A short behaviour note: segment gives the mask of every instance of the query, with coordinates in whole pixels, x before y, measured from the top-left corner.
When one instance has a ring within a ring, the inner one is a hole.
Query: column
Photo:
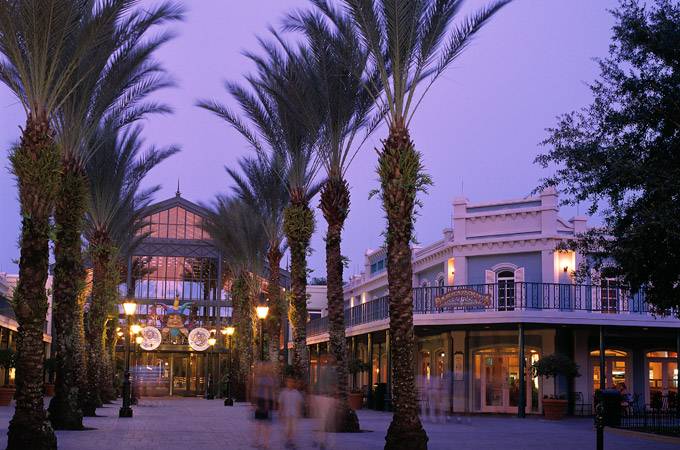
[[[357,359],[356,346],[355,338],[353,335],[351,338],[351,350],[352,360],[356,360]],[[357,388],[357,373],[353,373],[351,377],[352,382],[351,386],[353,390]]]
[[[676,332],[676,367],[678,371],[678,383],[676,387],[677,388],[676,403],[677,411],[677,415],[680,419],[680,328]]]
[[[599,326],[599,357],[600,379],[600,384],[599,389],[603,391],[606,387],[605,366],[605,351],[604,334],[604,330],[603,326]]]
[[[369,332],[367,335],[368,349],[368,362],[369,366],[368,375],[368,383],[367,402],[367,406],[372,409],[373,405],[373,394],[372,390],[373,382],[373,352],[372,333]]]
[[[525,418],[526,396],[526,385],[525,374],[526,370],[525,353],[525,344],[524,327],[522,323],[519,323],[518,330],[519,360],[519,390],[518,413],[518,417]]]
[[[386,378],[386,387],[384,407],[385,411],[390,411],[391,407],[392,371],[391,351],[390,338],[390,333],[388,328],[385,332],[386,341],[385,348],[387,357]]]
[[[317,363],[316,368],[316,388],[318,392],[318,387],[321,374],[321,360],[320,362],[321,350],[320,343],[316,343],[316,359]]]

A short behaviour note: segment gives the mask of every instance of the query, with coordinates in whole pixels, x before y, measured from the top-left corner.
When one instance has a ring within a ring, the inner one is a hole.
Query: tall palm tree
[[[144,101],[149,94],[172,83],[159,65],[152,60],[153,53],[173,36],[166,32],[149,38],[149,30],[153,27],[182,18],[182,9],[171,3],[163,3],[150,9],[134,8],[135,0],[113,0],[102,5],[102,39],[86,55],[87,64],[80,65],[73,75],[80,82],[55,115],[56,140],[61,152],[61,174],[55,211],[56,233],[55,249],[54,312],[57,373],[55,395],[50,403],[49,416],[53,426],[58,429],[81,429],[82,423],[81,402],[86,415],[94,415],[94,409],[102,403],[96,393],[82,390],[88,364],[85,355],[81,306],[77,300],[84,273],[81,249],[81,238],[84,215],[87,207],[88,181],[86,167],[88,160],[98,149],[100,143],[93,137],[101,122],[107,122],[116,127],[122,127],[151,113],[164,113],[170,111],[165,105]]]
[[[73,0],[0,1],[0,80],[14,92],[26,112],[26,121],[19,144],[10,154],[11,170],[17,180],[22,221],[20,245],[19,282],[15,292],[14,307],[19,325],[17,372],[16,409],[8,431],[8,449],[56,449],[56,438],[45,414],[42,395],[42,362],[44,358],[43,332],[48,305],[45,287],[48,273],[50,217],[52,213],[59,184],[59,152],[54,140],[54,131],[51,125],[55,113],[78,85],[77,73],[83,59],[100,40],[107,20],[103,9],[94,7],[93,2]]]
[[[245,385],[252,371],[253,352],[256,345],[255,334],[256,320],[254,314],[255,298],[260,292],[261,286],[259,282],[267,252],[268,238],[264,225],[258,216],[258,212],[249,204],[239,198],[232,198],[220,193],[211,205],[206,206],[209,212],[203,226],[222,251],[229,271],[233,275],[231,294],[233,305],[233,314],[237,330],[236,344],[239,357],[239,385]]]
[[[280,287],[280,264],[284,252],[283,213],[289,201],[288,192],[284,181],[286,170],[284,158],[277,157],[266,159],[259,157],[242,158],[239,162],[240,172],[228,167],[226,169],[235,184],[233,191],[240,199],[252,208],[266,235],[268,241],[267,248],[268,284],[267,293],[269,298],[268,333],[270,339],[269,354],[270,361],[280,362],[280,349],[279,345],[282,329],[282,315],[286,311]]]
[[[509,1],[497,1],[460,21],[453,23],[464,1],[460,0],[343,0],[360,33],[363,43],[370,55],[371,67],[378,71],[384,90],[381,103],[387,110],[388,136],[380,150],[377,170],[381,184],[380,195],[388,224],[386,239],[390,321],[390,344],[393,366],[393,397],[394,415],[386,437],[386,449],[427,449],[427,436],[418,417],[417,408],[417,396],[413,369],[415,344],[413,323],[411,242],[413,235],[413,216],[418,191],[425,191],[431,180],[424,172],[421,155],[415,148],[407,128],[423,97],[432,85],[445,70],[461,53],[484,24]]]
[[[325,109],[320,127],[317,151],[326,173],[326,179],[321,190],[320,208],[328,225],[326,236],[326,260],[329,336],[329,351],[335,357],[337,370],[338,401],[337,422],[326,426],[334,426],[338,431],[359,432],[359,420],[348,404],[348,365],[344,318],[343,261],[341,250],[342,230],[350,208],[350,195],[346,172],[362,143],[380,122],[380,114],[372,114],[380,83],[379,78],[366,75],[368,53],[362,45],[350,18],[323,0],[315,1],[317,9],[297,12],[288,16],[285,28],[303,32],[312,57],[310,71],[314,80],[312,92],[316,99]],[[363,140],[358,135],[362,130],[366,131]]]
[[[85,218],[84,234],[88,244],[88,252],[93,266],[93,284],[91,301],[86,320],[87,352],[88,365],[85,389],[89,397],[84,405],[86,415],[94,414],[102,395],[112,383],[111,376],[107,368],[113,364],[107,351],[106,332],[107,322],[113,318],[117,318],[118,288],[121,281],[121,262],[127,258],[146,235],[139,232],[146,223],[142,214],[160,185],[142,189],[141,184],[148,173],[161,162],[179,151],[178,147],[158,148],[151,146],[142,153],[144,143],[141,137],[141,127],[126,127],[123,131],[114,126],[100,128],[97,137],[101,145],[98,151],[90,158],[86,167],[90,190]]]
[[[315,224],[313,213],[309,205],[312,198],[320,187],[315,181],[320,164],[314,150],[317,129],[312,122],[323,113],[320,106],[311,100],[311,78],[305,61],[310,57],[301,46],[297,51],[284,44],[279,38],[283,51],[274,45],[260,40],[266,56],[246,52],[246,56],[254,62],[257,68],[257,74],[245,76],[248,88],[229,82],[225,87],[236,100],[248,123],[244,122],[227,107],[214,101],[199,101],[198,106],[211,111],[224,120],[240,133],[264,161],[282,157],[286,171],[283,175],[290,202],[284,210],[283,229],[291,255],[291,296],[289,314],[294,336],[294,348],[293,365],[297,375],[303,384],[308,381],[309,357],[306,343],[307,303],[306,293],[307,271],[307,255]]]

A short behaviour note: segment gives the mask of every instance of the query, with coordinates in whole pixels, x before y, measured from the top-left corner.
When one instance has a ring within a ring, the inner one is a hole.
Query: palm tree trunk
[[[325,424],[335,427],[330,431],[351,432],[360,432],[358,416],[348,405],[348,366],[344,314],[343,275],[343,263],[341,251],[342,228],[349,212],[350,202],[349,189],[345,179],[334,177],[328,180],[322,188],[320,206],[328,225],[326,237],[326,257],[328,312],[329,328],[329,349],[336,362],[338,401],[338,407],[335,424]]]
[[[280,285],[280,262],[283,256],[278,242],[273,242],[270,246],[268,253],[269,274],[268,281],[268,291],[270,310],[268,320],[268,332],[270,341],[269,350],[269,358],[275,365],[280,374],[281,371],[280,348],[282,325],[282,313],[283,309]]]
[[[107,338],[106,345],[106,350],[109,363],[109,379],[105,380],[112,393],[111,399],[114,400],[119,397],[119,386],[117,382],[117,371],[116,348],[118,337],[117,333],[118,315],[115,315],[113,318],[109,318],[106,329]]]
[[[291,253],[291,307],[289,311],[289,318],[292,326],[294,343],[293,364],[293,369],[303,389],[307,386],[309,379],[309,355],[306,341],[307,307],[307,254],[311,237],[314,230],[314,216],[306,201],[298,198],[291,198],[291,204],[284,210],[284,230]]]
[[[85,177],[75,161],[67,159],[62,162],[62,175],[55,211],[55,220],[57,229],[55,246],[54,309],[56,356],[56,372],[55,395],[51,400],[49,409],[51,422],[55,429],[77,430],[83,428],[82,419],[83,415],[80,405],[80,387],[84,378],[84,344],[79,322],[82,312],[78,299],[79,292],[84,286],[85,275],[81,251],[81,232],[87,197],[87,185]]]
[[[114,385],[114,370],[111,347],[115,347],[115,321],[107,317],[104,327],[104,346],[102,358],[102,369],[100,373],[100,380],[99,382],[101,399],[103,403],[110,403],[118,397]]]
[[[109,279],[113,270],[111,262],[113,250],[110,244],[102,239],[94,240],[90,244],[93,266],[92,289],[92,297],[86,323],[86,348],[88,361],[86,382],[84,390],[83,412],[84,416],[96,416],[96,408],[101,407],[103,402],[101,394],[103,388],[102,377],[104,369],[105,349],[105,327],[109,311],[109,299],[111,288]]]
[[[243,396],[247,391],[246,387],[248,383],[253,361],[253,342],[254,336],[252,322],[252,308],[251,299],[249,291],[249,284],[246,278],[248,274],[242,273],[234,281],[232,285],[232,299],[234,307],[234,313],[236,328],[236,353],[239,359],[238,368],[238,381],[241,389],[245,389],[242,393]]]
[[[401,123],[390,127],[390,133],[379,155],[378,171],[381,182],[383,207],[386,213],[388,222],[387,235],[387,268],[389,295],[390,333],[390,348],[392,353],[393,375],[393,400],[394,414],[386,438],[385,450],[427,450],[427,435],[418,416],[417,395],[414,372],[415,362],[414,357],[415,341],[413,321],[412,276],[411,244],[413,228],[413,215],[417,192],[420,185],[422,167],[420,154],[415,150],[407,129]]]
[[[41,116],[34,118],[29,114],[19,147],[10,155],[12,170],[17,179],[22,218],[20,246],[19,281],[14,294],[14,308],[18,324],[16,375],[16,409],[9,425],[7,450],[33,449],[38,450],[57,450],[56,437],[46,417],[43,400],[43,370],[44,350],[43,335],[48,307],[46,284],[48,274],[50,225],[49,220],[58,181],[58,153],[51,137],[47,118]]]

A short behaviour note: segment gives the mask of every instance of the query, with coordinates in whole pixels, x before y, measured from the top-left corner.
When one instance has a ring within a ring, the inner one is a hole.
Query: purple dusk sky
[[[428,195],[422,198],[424,205],[416,224],[418,242],[426,244],[440,238],[443,228],[451,226],[452,199],[462,193],[475,203],[527,196],[545,173],[531,162],[540,150],[538,143],[546,136],[545,128],[555,125],[555,116],[587,104],[592,97],[586,85],[599,74],[593,58],[606,55],[613,20],[607,9],[616,6],[615,0],[518,0],[501,11],[431,90],[412,121],[411,134],[418,149],[424,153],[425,166],[435,182]],[[147,183],[162,184],[157,201],[174,195],[179,177],[183,197],[196,202],[208,202],[218,192],[228,189],[230,183],[222,166],[233,166],[239,157],[251,151],[237,133],[206,111],[193,106],[198,98],[215,98],[233,105],[223,89],[223,80],[236,80],[251,67],[240,53],[243,49],[257,50],[256,34],[265,35],[267,24],[277,25],[285,12],[295,7],[305,7],[306,0],[184,1],[188,9],[186,21],[174,27],[179,36],[156,55],[179,83],[177,88],[162,91],[159,96],[176,110],[173,115],[147,119],[144,132],[147,144],[181,144],[182,152],[152,171]],[[362,268],[364,249],[380,247],[385,223],[378,199],[368,199],[369,191],[377,187],[375,148],[385,135],[385,128],[378,130],[359,153],[348,173],[352,197],[352,207],[343,238],[343,253],[351,259],[346,278]],[[7,149],[17,140],[25,119],[21,108],[6,86],[0,84],[0,165],[5,169],[0,176],[0,271],[16,272],[20,221],[15,183],[8,171]],[[317,210],[317,229],[312,242],[314,252],[309,260],[314,276],[325,276],[323,235],[326,227],[321,215]],[[485,4],[485,0],[469,0],[466,11]],[[564,208],[561,215],[571,217],[576,210]]]

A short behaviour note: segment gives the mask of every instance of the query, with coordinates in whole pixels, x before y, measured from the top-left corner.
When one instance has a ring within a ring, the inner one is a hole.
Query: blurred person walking
[[[274,382],[273,369],[270,363],[256,362],[254,370],[254,375],[252,397],[254,404],[255,436],[255,448],[269,449],[269,445],[271,430],[271,412],[273,407],[274,391]]]
[[[294,378],[288,377],[285,382],[285,386],[281,391],[278,397],[279,416],[283,422],[285,439],[285,448],[290,449],[296,449],[298,422],[303,410],[304,399],[298,388]]]

